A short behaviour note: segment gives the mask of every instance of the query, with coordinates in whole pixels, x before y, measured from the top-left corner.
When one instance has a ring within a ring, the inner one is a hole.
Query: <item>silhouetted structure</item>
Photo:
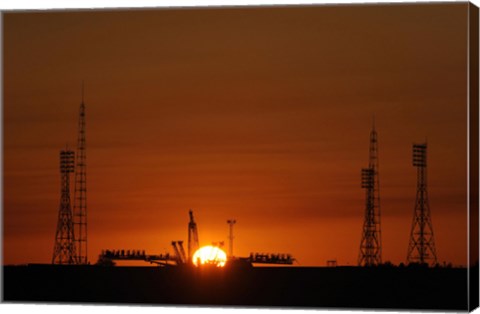
[[[173,255],[169,253],[160,254],[156,255],[150,255],[146,254],[145,250],[128,250],[122,249],[120,250],[103,250],[99,256],[99,261],[106,265],[113,266],[115,264],[111,262],[115,260],[143,261],[160,265],[160,266],[171,265],[178,265],[178,256]]]
[[[247,258],[241,257],[238,259],[246,261],[251,264],[272,264],[272,265],[276,264],[291,265],[295,260],[291,254],[275,253],[250,253],[249,257]]]
[[[427,190],[427,143],[422,144],[413,144],[413,166],[417,167],[417,188],[415,206],[407,257],[407,262],[412,263],[428,264],[432,265],[437,264],[437,258],[435,246],[433,229],[430,214]]]
[[[335,260],[327,260],[327,267],[337,267],[337,261]]]
[[[74,152],[70,150],[61,150],[60,155],[61,191],[61,196],[55,240],[52,260],[52,264],[75,264],[75,248],[74,229],[72,212],[70,194],[70,175],[74,170]]]
[[[229,224],[229,253],[228,257],[230,258],[233,257],[233,238],[234,240],[233,231],[233,227],[236,222],[237,221],[233,219],[229,219],[228,221],[227,219],[227,224]]]
[[[185,254],[185,251],[183,245],[183,241],[172,241],[172,243],[171,243],[174,250],[175,254],[176,261],[178,265],[183,264],[184,264],[187,262],[187,258]]]
[[[369,164],[368,168],[362,168],[362,188],[366,189],[366,196],[365,213],[362,236],[358,261],[358,266],[372,266],[382,264],[381,241],[380,206],[379,185],[379,175],[378,171],[379,167],[378,158],[378,148],[377,133],[374,124],[370,135]]]
[[[189,213],[190,219],[188,226],[188,262],[192,264],[192,257],[194,253],[199,247],[198,232],[196,223],[195,223],[192,210],[190,209]]]
[[[75,179],[74,204],[75,242],[76,240],[77,251],[76,260],[78,264],[87,264],[88,262],[87,252],[88,248],[87,235],[87,210],[86,167],[86,144],[85,111],[85,106],[83,94],[83,82],[82,84],[82,101],[80,106],[78,132],[76,159]]]
[[[194,220],[192,209],[189,213],[190,220],[188,226],[188,257],[185,253],[183,245],[184,241],[172,241],[171,243],[173,250],[172,254],[168,253],[157,255],[150,255],[145,253],[145,250],[127,250],[123,249],[115,250],[102,250],[96,265],[109,266],[115,266],[114,260],[130,260],[143,261],[156,264],[160,266],[194,266],[193,256],[199,248],[198,234],[197,225]],[[291,265],[295,260],[291,254],[252,253],[247,257],[228,257],[227,264],[234,267],[241,265],[250,267],[254,264]],[[217,248],[222,249],[224,245],[224,240],[217,242],[212,242],[212,246]],[[232,228],[235,220],[227,220]],[[231,230],[230,237],[233,238],[233,231]],[[212,265],[210,262],[205,265]]]

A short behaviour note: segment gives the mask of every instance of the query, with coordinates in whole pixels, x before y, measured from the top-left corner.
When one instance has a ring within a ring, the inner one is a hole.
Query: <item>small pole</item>
[[[232,258],[233,256],[233,238],[234,240],[233,231],[233,227],[236,222],[236,220],[232,219],[230,219],[226,221],[229,225],[229,256],[227,257]]]

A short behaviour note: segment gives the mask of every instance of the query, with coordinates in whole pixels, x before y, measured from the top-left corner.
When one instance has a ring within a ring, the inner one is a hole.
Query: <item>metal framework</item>
[[[126,250],[123,249],[119,250],[102,250],[102,251],[99,257],[99,261],[105,261],[124,260],[133,261],[131,260],[150,262],[148,263],[156,264],[160,266],[173,265],[178,265],[178,257],[173,255],[169,253],[160,254],[156,255],[149,255],[145,253],[145,250]]]
[[[360,250],[358,261],[358,266],[374,266],[382,263],[381,227],[380,214],[379,176],[378,147],[377,133],[374,125],[370,134],[369,163],[369,167],[362,169],[362,186],[366,191],[365,213]]]
[[[236,220],[234,219],[229,219],[228,221],[227,219],[227,224],[229,224],[229,253],[228,257],[230,258],[233,257],[233,238],[234,240],[233,231],[233,227],[236,222]]]
[[[413,144],[413,166],[417,167],[417,189],[414,213],[407,255],[407,262],[433,265],[437,264],[437,257],[436,253],[433,229],[430,212],[427,189],[427,143],[421,144]]]
[[[182,253],[175,247],[174,242],[177,244],[180,241],[173,241],[172,246],[175,252],[174,254],[167,253],[155,255],[146,254],[145,250],[127,250],[123,249],[117,250],[103,250],[99,256],[99,261],[106,262],[104,261],[124,260],[122,261],[131,260],[143,261],[156,264],[160,266],[164,266],[168,265],[173,266],[178,266],[184,264],[179,258],[178,254]],[[280,254],[258,253],[250,253],[249,257],[240,257],[235,260],[240,260],[252,264],[291,265],[296,259],[290,254]]]
[[[190,220],[188,226],[188,262],[191,263],[193,262],[192,259],[194,253],[199,247],[199,243],[197,225],[194,220],[193,213],[191,209],[189,211]]]
[[[261,253],[250,253],[249,257],[247,258],[240,258],[252,264],[277,264],[292,265],[295,260],[291,254],[281,254]]]
[[[177,264],[184,264],[187,262],[185,252],[183,245],[183,241],[172,241],[171,243],[174,250],[174,255],[176,259]]]
[[[82,101],[80,106],[78,130],[77,150],[76,157],[77,155],[75,174],[74,206],[75,239],[77,248],[76,260],[77,264],[87,264],[88,260],[87,253],[88,249],[87,234],[87,199],[86,176],[86,149],[85,106],[83,94],[83,83],[82,85]]]
[[[61,196],[55,240],[52,260],[52,264],[75,264],[75,238],[70,195],[70,174],[74,172],[74,152],[66,149],[60,151],[60,162],[61,184]]]

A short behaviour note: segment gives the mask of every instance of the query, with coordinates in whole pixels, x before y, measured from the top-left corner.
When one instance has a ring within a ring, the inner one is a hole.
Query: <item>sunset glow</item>
[[[204,246],[196,251],[193,257],[193,262],[195,266],[206,265],[214,265],[218,267],[224,267],[226,263],[227,259],[226,253],[218,247],[210,246]]]
[[[88,262],[95,263],[101,250],[108,248],[140,248],[149,254],[168,251],[172,239],[186,239],[189,208],[194,210],[200,241],[211,239],[228,243],[228,218],[236,218],[234,256],[247,257],[252,252],[283,252],[292,254],[305,266],[325,266],[330,259],[343,266],[357,265],[365,214],[365,190],[361,188],[361,169],[368,166],[370,135],[373,123],[378,134],[382,261],[405,264],[415,206],[417,170],[412,164],[412,143],[428,141],[428,196],[439,262],[467,265],[468,196],[467,89],[468,74],[467,27],[468,2],[436,5],[326,6],[160,10],[129,10],[6,12],[3,18],[3,166],[2,170],[3,264],[51,263],[61,190],[58,153],[67,143],[71,149],[77,146],[79,112],[83,80],[86,121],[88,236]]]

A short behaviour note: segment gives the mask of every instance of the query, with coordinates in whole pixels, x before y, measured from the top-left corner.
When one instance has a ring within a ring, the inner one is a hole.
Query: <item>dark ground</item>
[[[40,303],[61,302],[61,303],[144,304],[221,305],[248,307],[283,307],[413,309],[467,310],[467,270],[463,268],[400,268],[394,267],[372,268],[343,267],[329,268],[297,267],[280,267],[205,269],[188,268],[131,267],[71,266],[30,265],[26,266],[4,266],[4,302],[23,302],[28,301]]]

